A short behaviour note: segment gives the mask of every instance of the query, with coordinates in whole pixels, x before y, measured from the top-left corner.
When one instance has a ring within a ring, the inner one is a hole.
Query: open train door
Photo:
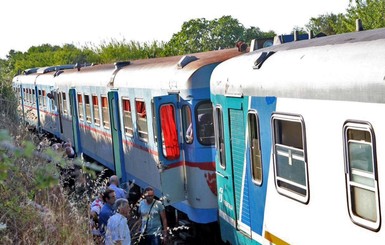
[[[111,127],[113,154],[115,172],[119,179],[121,179],[121,183],[125,183],[126,181],[124,158],[123,153],[122,137],[122,133],[120,121],[119,108],[119,99],[117,91],[108,91],[108,101],[110,117]]]
[[[181,129],[180,122],[180,110],[178,107],[179,96],[176,94],[170,94],[172,95],[154,97],[154,104],[156,109],[157,141],[158,152],[160,172],[162,193],[165,198],[165,204],[168,205],[185,200],[185,168],[183,158],[183,154],[180,147],[180,133]]]

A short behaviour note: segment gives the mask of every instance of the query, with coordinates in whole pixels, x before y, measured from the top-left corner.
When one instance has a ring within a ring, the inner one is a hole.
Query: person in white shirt
[[[105,244],[108,245],[118,244],[123,245],[131,245],[131,237],[127,218],[129,218],[130,208],[129,204],[127,199],[123,198],[116,200],[114,206],[117,212],[108,219],[107,227],[106,231],[105,240]]]

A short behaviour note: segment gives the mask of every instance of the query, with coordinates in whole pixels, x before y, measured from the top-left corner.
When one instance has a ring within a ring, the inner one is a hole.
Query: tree
[[[341,14],[335,15],[337,14],[329,13],[331,14],[320,15],[317,17],[312,17],[307,25],[305,25],[306,29],[310,31],[311,30],[316,35],[319,33],[323,33],[327,35],[334,35],[338,33],[338,30],[341,30],[342,23],[342,19],[343,15]]]
[[[343,33],[356,31],[356,20],[361,19],[363,26],[363,28],[367,30],[385,27],[385,0],[350,0],[350,3],[346,11],[346,14],[338,13],[340,14],[327,14],[316,17],[311,18],[309,22],[306,26],[307,29],[312,30],[316,33],[322,32],[328,35],[338,34]]]
[[[347,9],[347,13],[343,19],[343,30],[351,31],[355,31],[356,27],[356,19],[361,19],[363,26],[363,28],[367,30],[385,27],[385,0],[350,0],[349,8]]]
[[[193,19],[187,22],[184,22],[180,31],[172,36],[171,40],[165,45],[165,53],[167,56],[172,55],[180,55],[190,53],[221,49],[222,48],[230,48],[235,47],[235,43],[241,40],[249,43],[252,39],[260,37],[275,36],[274,32],[270,31],[266,33],[261,31],[258,27],[251,27],[247,29],[236,19],[235,19],[230,16],[224,16],[220,18],[210,21],[203,18],[197,19]]]

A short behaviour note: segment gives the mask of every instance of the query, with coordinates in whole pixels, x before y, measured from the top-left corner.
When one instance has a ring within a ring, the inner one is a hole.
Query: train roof
[[[385,66],[385,28],[380,29],[329,36],[308,40],[288,43],[257,50],[231,59],[220,64],[213,72],[210,86],[212,94],[220,94],[239,97],[243,95],[285,97],[290,98],[323,99],[385,103],[385,86],[384,82]]]
[[[115,69],[115,64],[100,64],[98,65],[94,65],[83,67],[81,67],[69,70],[65,70],[59,73],[55,79],[58,85],[77,86],[99,86],[106,87],[110,81],[112,75]]]
[[[178,81],[186,81],[194,72],[207,65],[219,63],[234,56],[241,54],[237,48],[229,49],[206,52],[199,53],[182,56],[165,57],[119,62],[112,64],[106,64],[94,65],[77,69],[66,70],[60,73],[55,80],[61,85],[74,86],[100,86],[105,87],[107,86],[111,88],[116,87],[151,87],[162,88],[162,81],[165,81],[164,87],[171,82]]]
[[[115,77],[114,86],[119,87],[124,87],[149,88],[154,87],[164,89],[181,89],[193,86],[196,87],[209,85],[197,84],[200,81],[194,81],[195,84],[192,84],[192,75],[202,68],[211,65],[217,64],[223,61],[241,54],[237,48],[228,49],[197,53],[181,56],[158,58],[133,61],[128,65],[122,68]]]

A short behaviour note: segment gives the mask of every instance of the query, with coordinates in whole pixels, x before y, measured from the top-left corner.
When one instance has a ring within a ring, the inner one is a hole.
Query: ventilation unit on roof
[[[192,62],[198,59],[196,56],[184,56],[178,61],[177,65],[178,69],[181,69],[185,66],[191,62]]]
[[[120,62],[115,62],[114,65],[115,65],[115,69],[120,69],[125,66],[130,65],[130,61],[118,61]]]
[[[275,53],[274,51],[270,51],[268,52],[262,52],[260,56],[258,58],[254,63],[253,69],[260,69],[264,62],[271,56]]]

